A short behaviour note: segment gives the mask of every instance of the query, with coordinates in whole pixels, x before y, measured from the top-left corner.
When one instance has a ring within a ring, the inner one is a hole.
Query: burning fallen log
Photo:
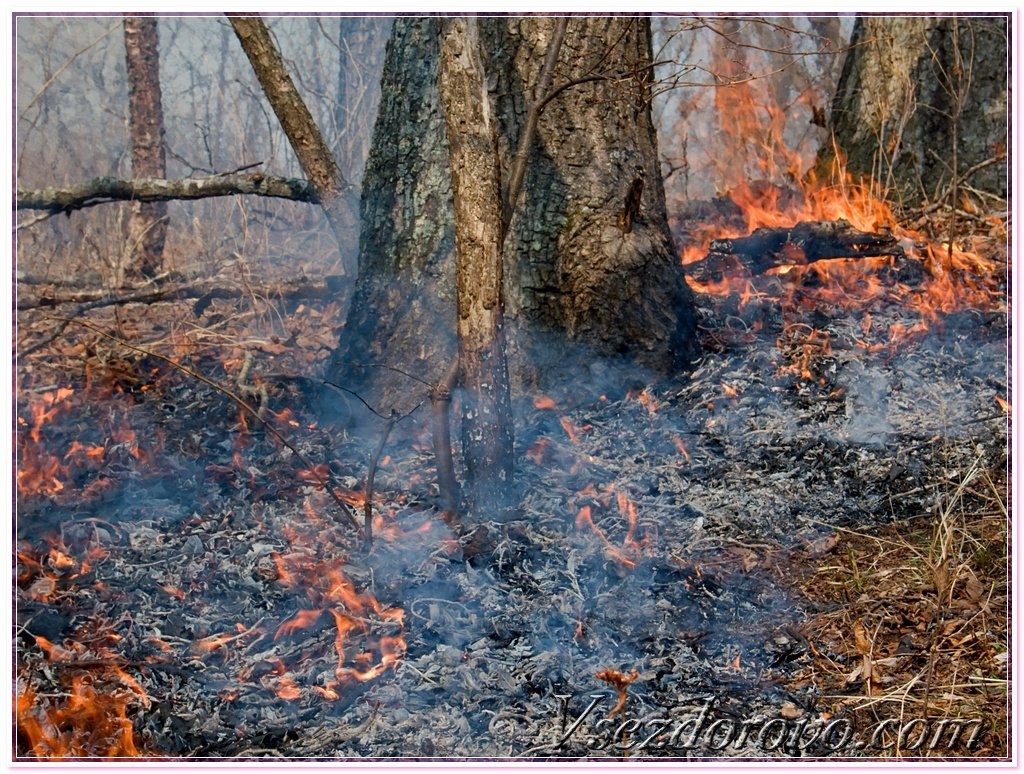
[[[803,265],[822,260],[841,258],[906,257],[897,239],[887,229],[877,233],[862,232],[854,228],[845,220],[831,221],[805,221],[790,227],[768,227],[757,229],[748,236],[714,240],[710,243],[707,257],[686,266],[687,275],[700,282],[716,282],[739,267],[752,274],[762,274],[771,269],[784,266]]]

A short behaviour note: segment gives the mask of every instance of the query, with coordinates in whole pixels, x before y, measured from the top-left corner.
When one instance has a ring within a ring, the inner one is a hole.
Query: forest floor
[[[698,295],[704,355],[691,372],[670,377],[605,369],[599,399],[577,385],[516,398],[518,518],[498,525],[482,517],[455,532],[439,515],[426,407],[396,426],[383,452],[373,498],[375,542],[368,552],[319,481],[328,470],[352,508],[361,513],[368,460],[386,424],[349,400],[345,423],[324,423],[316,375],[334,342],[340,309],[331,303],[266,304],[243,298],[194,303],[100,309],[18,365],[17,753],[25,758],[145,755],[171,758],[665,758],[856,757],[1003,758],[1009,754],[1008,328],[1005,292],[989,304],[924,315],[893,287],[860,298],[849,286],[839,295],[811,277],[755,279],[752,294]],[[286,447],[223,392],[157,357],[125,348],[95,329],[175,360],[255,405],[295,449]],[[54,325],[38,311],[18,317],[22,336]],[[1005,275],[1007,255],[996,246],[989,257]]]

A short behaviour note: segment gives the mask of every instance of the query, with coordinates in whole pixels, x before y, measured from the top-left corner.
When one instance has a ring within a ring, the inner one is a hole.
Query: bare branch
[[[253,195],[286,199],[317,204],[319,199],[309,181],[254,173],[218,175],[204,178],[189,178],[177,180],[149,179],[124,180],[110,177],[97,178],[83,184],[66,188],[47,188],[31,191],[17,190],[17,210],[46,210],[52,213],[66,212],[115,201],[153,201],[186,200],[237,195]]]
[[[550,87],[553,73],[566,32],[568,21],[566,16],[557,20],[547,52],[524,128],[520,137],[514,162],[511,170],[509,183],[502,209],[502,235],[507,232],[524,177],[526,166],[542,108],[546,104],[545,97]]]
[[[207,281],[181,285],[149,285],[138,288],[112,292],[105,289],[88,289],[52,295],[43,294],[18,298],[16,307],[18,311],[57,307],[72,304],[82,304],[74,316],[93,309],[134,303],[149,304],[194,299],[201,299],[195,314],[200,316],[210,301],[218,299],[230,299],[256,295],[279,300],[306,299],[332,299],[338,295],[337,277],[327,277],[324,282],[312,283],[302,281],[271,286],[242,288],[225,286],[214,281]]]
[[[46,92],[73,63],[81,56],[96,46],[116,30],[122,26],[122,20],[119,18],[114,24],[95,40],[83,48],[77,51],[60,67],[56,71],[40,88],[38,92],[32,97],[21,113],[18,119],[23,119],[27,113]]]

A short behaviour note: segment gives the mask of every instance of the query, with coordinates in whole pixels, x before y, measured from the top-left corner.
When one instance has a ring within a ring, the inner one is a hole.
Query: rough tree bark
[[[358,233],[355,218],[345,193],[346,185],[337,163],[320,130],[293,82],[268,28],[261,18],[257,16],[230,16],[229,20],[262,88],[290,143],[304,171],[314,188],[343,255],[352,243],[354,234]]]
[[[649,103],[650,38],[647,18],[571,18],[554,79],[552,97],[540,118],[520,202],[506,238],[504,256],[510,366],[514,383],[532,385],[573,375],[582,390],[591,386],[600,356],[626,360],[663,371],[683,366],[696,350],[692,297],[683,279],[668,228]],[[428,18],[398,18],[386,55],[381,106],[363,186],[360,273],[352,308],[332,366],[335,380],[357,389],[383,409],[407,410],[422,398],[418,385],[395,371],[377,367],[361,370],[352,364],[386,364],[432,383],[441,380],[455,353],[456,310],[452,196],[447,134],[438,98],[439,20]],[[554,19],[533,17],[480,20],[489,90],[495,111],[501,179],[506,180],[555,24]],[[639,177],[647,180],[640,190],[640,207],[628,230],[622,227],[627,200]]]
[[[132,176],[136,178],[163,178],[167,175],[164,142],[164,126],[159,71],[158,32],[157,18],[125,15],[124,32],[128,89],[129,124]],[[151,278],[161,272],[167,231],[167,206],[165,202],[135,202],[131,203],[125,236],[127,248],[126,260],[121,262],[127,274]]]
[[[497,125],[487,88],[484,55],[477,18],[454,18],[444,24],[439,69],[439,94],[448,135],[455,221],[458,356],[464,397],[462,403],[462,442],[467,475],[466,494],[473,509],[500,513],[506,507],[513,473],[512,417],[505,344],[502,245],[504,240],[500,173],[497,152]]]
[[[1005,198],[1007,194],[1006,142],[1007,138],[1008,31],[1007,16],[944,16],[876,17],[858,17],[832,108],[831,125],[838,149],[846,158],[848,170],[856,177],[869,178],[908,207],[948,196],[963,182]],[[833,149],[826,145],[820,164],[826,169],[834,159]]]

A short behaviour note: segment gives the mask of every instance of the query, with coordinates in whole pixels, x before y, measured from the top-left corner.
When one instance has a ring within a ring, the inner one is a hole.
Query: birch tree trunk
[[[134,178],[166,178],[163,110],[159,74],[158,23],[156,17],[124,16],[124,26],[129,114],[129,140],[131,155],[131,173]],[[152,278],[161,272],[167,231],[167,204],[163,202],[132,202],[126,230],[127,255],[121,266],[128,275]]]

